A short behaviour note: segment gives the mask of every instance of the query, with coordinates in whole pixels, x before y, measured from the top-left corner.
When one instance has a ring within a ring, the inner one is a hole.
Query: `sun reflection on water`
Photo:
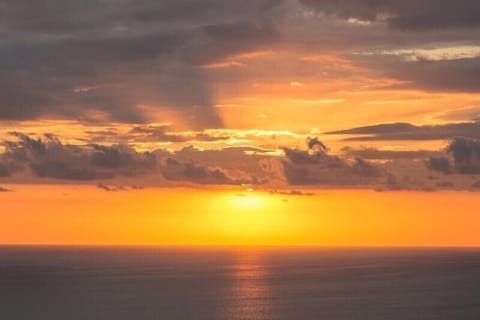
[[[236,262],[233,267],[231,275],[232,279],[231,294],[229,298],[229,302],[224,319],[247,319],[251,320],[264,319],[273,319],[273,309],[271,304],[272,300],[270,288],[267,282],[268,277],[261,252],[254,250],[247,250],[243,251],[239,251],[236,257]]]

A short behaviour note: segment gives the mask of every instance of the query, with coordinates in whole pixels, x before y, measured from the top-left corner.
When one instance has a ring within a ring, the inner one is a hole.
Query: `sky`
[[[469,226],[480,226],[474,214],[479,208],[474,200],[480,190],[480,17],[480,3],[475,0],[243,0],[86,0],[0,1],[0,216],[11,224],[0,226],[0,243],[178,243],[400,245],[480,245],[480,236],[470,238]],[[148,226],[138,226],[141,234],[129,230],[129,224],[146,223],[155,208],[165,208],[160,217],[171,224],[169,235],[149,236]],[[211,226],[208,213],[213,204],[216,213],[246,210],[255,214],[245,222],[241,213],[221,227]],[[412,204],[401,204],[412,214],[390,234],[389,221],[400,217],[390,209],[397,199],[406,199]],[[336,236],[321,236],[306,227],[310,225],[321,227],[323,214],[334,220],[329,228]],[[189,228],[196,211],[204,212],[197,223],[212,231],[202,235],[203,229]],[[330,203],[345,201],[356,205],[339,208],[337,219]],[[364,225],[357,217],[367,213],[367,221],[377,221],[381,227]],[[148,202],[150,207],[128,213],[136,202]],[[355,225],[363,231],[349,237],[347,230]],[[84,225],[81,233],[70,232],[72,225]],[[431,223],[431,233],[415,224]],[[284,221],[271,214],[275,211],[285,212]],[[226,193],[236,201],[218,200]],[[95,230],[107,230],[112,222],[110,235]],[[104,200],[114,204],[108,209],[102,204]],[[449,210],[459,211],[457,216],[449,217]],[[270,226],[277,220],[286,226]],[[265,201],[265,206],[247,205]],[[31,228],[31,237],[21,230]],[[73,217],[63,215],[71,209]],[[360,200],[371,196],[370,203]]]

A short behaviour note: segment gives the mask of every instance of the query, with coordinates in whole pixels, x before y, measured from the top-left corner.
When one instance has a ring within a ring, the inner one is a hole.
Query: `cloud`
[[[401,62],[396,58],[389,61],[385,61],[382,66],[385,75],[404,82],[391,87],[393,88],[404,89],[419,88],[430,91],[439,92],[462,92],[475,93],[479,92],[480,72],[480,57],[457,59],[450,60]],[[448,74],[448,77],[444,76]]]
[[[328,150],[324,143],[323,143],[316,137],[310,138],[312,137],[308,137],[307,140],[307,148],[313,152],[320,153],[327,152]]]
[[[366,185],[374,183],[385,174],[382,169],[360,158],[355,159],[352,164],[339,157],[328,154],[325,145],[315,138],[309,138],[307,141],[308,150],[304,150],[284,148],[285,158],[282,162],[283,166],[283,172],[288,183],[294,185]]]
[[[162,167],[162,175],[168,180],[173,180],[188,181],[199,184],[212,185],[230,185],[251,184],[256,183],[255,179],[244,180],[231,177],[225,170],[219,168],[203,166],[192,162],[180,162],[172,158],[168,158]]]
[[[452,172],[452,170],[450,162],[448,158],[444,157],[433,157],[428,160],[427,166],[432,170],[441,172],[447,174]]]
[[[176,150],[159,149],[149,152],[141,152],[128,145],[116,144],[106,146],[94,143],[72,145],[62,142],[59,137],[49,134],[39,137],[18,133],[12,133],[12,138],[3,143],[5,151],[0,154],[0,168],[7,168],[2,181],[24,183],[43,181],[55,179],[80,182],[95,181],[98,188],[108,191],[130,190],[139,184],[148,186],[197,185],[256,185],[263,188],[293,195],[298,193],[290,186],[298,186],[301,193],[309,193],[301,189],[308,187],[359,187],[380,190],[417,190],[430,191],[442,189],[469,190],[473,179],[479,179],[475,175],[480,174],[480,141],[473,139],[455,138],[445,150],[431,151],[418,150],[406,151],[377,150],[372,148],[357,149],[345,148],[338,154],[334,154],[317,138],[307,138],[305,149],[283,147],[283,153],[271,153],[256,147],[227,147],[209,150],[190,146]],[[447,176],[433,174],[433,172],[448,174]]]
[[[95,186],[98,188],[108,192],[125,191],[129,189],[123,186],[108,185],[103,183],[99,183]]]
[[[480,121],[480,107],[476,106],[472,106],[474,107],[469,107],[465,108],[457,109],[445,112],[445,113],[438,117],[438,119],[444,120],[455,121]]]
[[[199,149],[192,146],[187,146],[175,152],[170,156],[183,163],[194,162],[203,166],[221,168],[228,172],[238,180],[246,180],[244,181],[254,180],[258,183],[262,183],[266,181],[273,182],[282,179],[282,174],[277,165],[279,161],[276,156],[272,156],[266,155],[266,150],[258,148],[246,146],[236,147],[227,147],[216,149]]]
[[[457,137],[461,137],[480,138],[480,122],[467,122],[463,123],[457,123],[438,125],[432,125],[418,126],[408,123],[389,123],[360,127],[350,129],[327,132],[325,134],[336,135],[354,135],[354,137],[347,138],[346,140],[355,141],[395,140],[436,140],[451,139]]]
[[[341,152],[347,157],[357,157],[365,159],[375,160],[412,159],[410,160],[418,159],[424,159],[441,155],[442,153],[438,151],[416,150],[384,150],[372,148],[362,147],[364,148],[355,149],[351,147],[346,146],[346,147],[341,148]]]
[[[301,191],[303,190],[298,190],[292,189],[294,190],[271,190],[270,193],[273,194],[283,195],[292,196],[313,196],[316,194],[312,192]]]
[[[145,126],[136,126],[130,130],[129,134],[134,138],[140,140],[145,141],[168,142],[189,142],[196,141],[207,142],[224,141],[230,139],[230,135],[223,134],[219,134],[215,135],[208,132],[203,131],[189,132],[172,132],[169,125],[149,125]]]
[[[480,181],[477,181],[475,182],[470,186],[475,189],[479,189],[480,187]]]
[[[13,139],[4,142],[5,152],[0,155],[0,167],[3,177],[9,176],[16,181],[31,181],[30,177],[44,179],[56,179],[76,181],[106,180],[116,178],[115,182],[137,184],[141,179],[142,184],[165,185],[169,181],[188,182],[198,184],[263,184],[276,174],[264,170],[261,161],[269,157],[262,154],[247,154],[250,151],[259,149],[246,147],[234,148],[223,148],[215,150],[203,150],[192,147],[185,147],[177,151],[171,151],[164,149],[159,149],[149,152],[140,152],[125,144],[116,144],[108,146],[94,143],[89,143],[82,145],[73,145],[62,143],[57,136],[49,134],[37,138],[21,133],[12,133]],[[105,186],[103,182],[98,185]]]
[[[282,1],[260,0],[233,1],[213,0],[202,1],[186,0],[179,1],[127,0],[119,2],[96,0],[87,0],[80,2],[72,0],[50,0],[34,3],[25,0],[11,1],[1,0],[0,4],[1,10],[0,28],[2,32],[2,42],[0,46],[0,120],[17,120],[34,119],[49,116],[87,121],[100,120],[87,116],[86,111],[103,114],[106,121],[145,122],[152,117],[142,106],[146,105],[152,108],[171,108],[180,114],[182,118],[194,128],[213,128],[222,126],[222,120],[214,108],[215,98],[211,81],[205,71],[197,66],[225,59],[232,55],[248,52],[261,48],[278,40],[278,34],[274,20]]]
[[[299,0],[302,4],[317,11],[343,19],[357,19],[361,21],[384,22],[392,29],[408,31],[427,31],[431,30],[480,27],[480,22],[478,18],[480,14],[480,6],[478,2],[474,0],[459,0],[455,1],[447,0],[424,0],[420,2],[413,0],[405,0],[401,1],[393,0],[346,0],[342,1],[332,0]]]
[[[55,136],[48,134],[41,138],[35,139],[27,135],[19,133],[12,133],[18,140],[5,142],[6,151],[1,157],[17,164],[16,172],[26,167],[30,168],[37,177],[84,181],[89,180],[112,178],[118,175],[130,176],[143,174],[156,167],[156,156],[148,152],[139,153],[127,146],[121,145],[112,146],[90,145],[82,147],[64,144]],[[5,164],[0,164],[5,167]]]
[[[430,169],[444,173],[454,173],[467,175],[480,174],[480,141],[466,138],[455,138],[446,149],[446,151],[449,156],[435,157],[430,158],[427,164]]]
[[[462,138],[458,138],[453,140],[447,149],[447,152],[451,154],[453,157],[455,169],[458,173],[467,174],[480,174],[480,140],[475,140]]]
[[[11,163],[9,163],[4,159],[2,159],[6,157],[2,155],[0,158],[0,178],[7,177],[11,176],[13,173],[17,171],[17,167],[15,166]]]
[[[250,89],[253,82],[266,83],[289,78],[288,83],[311,83],[322,81],[345,79],[352,81],[381,77],[399,80],[404,85],[396,89],[413,88],[440,91],[478,92],[480,58],[474,59],[472,55],[453,55],[449,61],[427,61],[405,62],[400,57],[358,56],[358,51],[432,50],[436,54],[445,51],[445,45],[475,48],[479,36],[478,5],[474,0],[461,0],[454,3],[448,0],[406,1],[384,0],[299,0],[246,0],[242,1],[206,0],[125,0],[119,1],[85,0],[80,3],[74,0],[48,0],[33,4],[26,0],[11,1],[1,0],[0,27],[2,38],[0,49],[0,120],[18,120],[41,119],[48,117],[86,121],[144,123],[163,120],[164,115],[193,129],[220,128],[225,124],[215,105],[226,97],[237,96]],[[333,64],[310,61],[298,62],[298,57],[311,52],[347,58],[344,62]],[[345,98],[312,96],[290,100],[309,104],[342,102]],[[260,51],[276,52],[270,57],[257,64],[243,63],[247,54]],[[233,66],[243,66],[238,68],[204,68],[210,66]],[[398,32],[398,30],[425,30],[429,32]],[[457,33],[451,29],[472,27]]]
[[[5,192],[12,192],[12,190],[4,187],[0,186],[0,193]]]

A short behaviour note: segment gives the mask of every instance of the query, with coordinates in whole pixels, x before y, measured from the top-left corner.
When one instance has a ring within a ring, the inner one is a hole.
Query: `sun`
[[[266,207],[268,200],[264,195],[257,194],[252,191],[250,192],[242,193],[238,193],[232,196],[231,197],[230,204],[233,208],[241,210],[253,210],[260,209]]]
[[[261,244],[266,244],[275,243],[290,232],[290,224],[287,212],[285,211],[287,204],[279,198],[265,191],[257,191],[248,188],[240,191],[232,190],[220,192],[210,198],[210,203],[209,210],[203,220],[219,243],[225,243],[238,245]]]

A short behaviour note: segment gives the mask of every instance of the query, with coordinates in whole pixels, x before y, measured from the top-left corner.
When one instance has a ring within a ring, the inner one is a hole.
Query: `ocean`
[[[311,320],[354,319],[399,319],[439,320],[480,319],[480,249],[416,249],[408,248],[358,249],[338,248],[324,249],[302,248],[210,248],[44,247],[0,246],[0,320],[81,320],[100,319],[104,320],[183,319],[242,319],[261,320],[266,319]]]

